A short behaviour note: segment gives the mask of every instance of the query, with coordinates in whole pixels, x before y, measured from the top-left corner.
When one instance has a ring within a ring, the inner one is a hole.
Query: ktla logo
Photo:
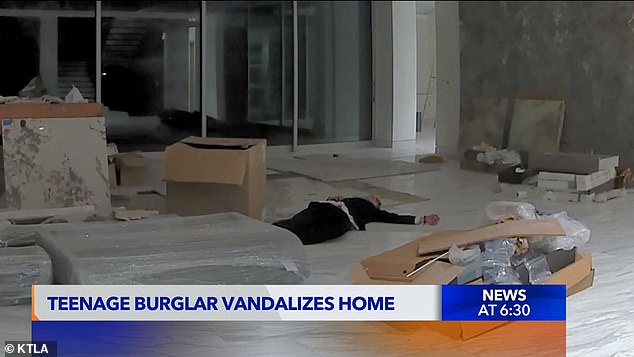
[[[57,347],[56,342],[46,341],[6,341],[4,349],[5,353],[5,357],[22,356],[57,356]]]

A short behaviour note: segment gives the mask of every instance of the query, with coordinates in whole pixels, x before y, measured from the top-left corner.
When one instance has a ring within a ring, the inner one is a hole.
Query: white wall
[[[417,68],[416,54],[416,1],[392,1],[393,54],[393,136],[392,141],[401,141],[416,140],[416,100],[417,78],[416,72]]]
[[[459,7],[457,1],[437,1],[435,6],[437,39],[437,107],[436,130],[436,152],[447,155],[453,155],[457,154],[459,130],[460,106],[460,59],[459,36],[460,25],[459,18]]]

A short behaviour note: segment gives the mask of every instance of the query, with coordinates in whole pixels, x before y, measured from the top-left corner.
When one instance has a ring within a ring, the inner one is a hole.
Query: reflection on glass
[[[372,82],[371,49],[371,5],[369,1],[303,1],[298,3],[299,79],[299,144],[311,144],[365,140],[371,139],[371,90]]]
[[[40,19],[31,17],[14,17],[0,16],[0,48],[12,50],[3,53],[0,57],[0,96],[17,96],[20,91],[29,81],[40,73]]]
[[[292,31],[291,2],[268,2],[264,3],[253,1],[236,3],[237,4],[207,2],[207,30],[206,77],[207,88],[206,99],[209,136],[252,137],[266,138],[269,145],[290,145],[292,141],[292,110],[287,110],[288,106],[292,106],[292,95],[289,102],[288,94],[292,94],[292,87],[285,85],[284,77],[289,73],[282,70],[292,64],[292,32],[284,31],[286,28]]]
[[[147,150],[162,150],[165,146],[190,135],[200,135],[201,126],[200,103],[200,1],[140,1],[134,2],[104,1],[102,11],[102,101],[107,108],[106,115],[108,139],[118,144],[120,150],[142,149]]]

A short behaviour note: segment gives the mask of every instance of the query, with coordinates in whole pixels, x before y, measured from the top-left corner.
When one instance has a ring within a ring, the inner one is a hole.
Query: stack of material
[[[41,284],[52,284],[52,270],[51,261],[47,253],[41,248],[37,246],[27,246],[25,247],[8,247],[0,248],[0,266],[3,268],[0,271],[0,306],[23,304],[28,304],[31,300],[31,286]]]
[[[560,199],[568,201],[581,202],[593,201],[597,195],[615,189],[616,169],[619,164],[619,156],[613,156],[567,153],[530,153],[529,158],[529,165],[532,170],[538,171],[538,188],[548,191],[552,191]]]
[[[518,152],[510,150],[498,150],[485,144],[481,144],[465,151],[460,164],[461,169],[486,173],[491,173],[496,174],[514,166],[521,164],[521,158]]]
[[[350,271],[350,280],[356,284],[419,284],[428,285],[461,284],[566,284],[568,296],[592,286],[594,277],[591,255],[577,250],[590,239],[590,230],[582,223],[571,218],[564,212],[546,216],[539,216],[533,204],[512,202],[494,202],[485,209],[482,227],[471,230],[454,230],[437,232],[386,252],[365,259]],[[493,323],[484,331],[500,326]]]
[[[214,215],[191,217],[154,217],[141,221],[125,222],[101,222],[10,227],[16,232],[35,231],[39,234],[37,241],[52,257],[55,281],[62,284],[152,284],[157,285],[238,284],[299,284],[310,274],[310,266],[300,240],[288,231],[236,213],[224,213]]]

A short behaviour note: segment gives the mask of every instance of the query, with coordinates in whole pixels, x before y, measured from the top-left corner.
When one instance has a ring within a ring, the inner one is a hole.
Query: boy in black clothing
[[[299,237],[305,245],[319,243],[339,237],[351,230],[364,230],[367,223],[375,222],[402,224],[425,224],[436,225],[440,218],[434,214],[424,216],[400,215],[381,210],[381,202],[377,197],[371,196],[364,198],[345,198],[341,196],[330,197],[325,201],[311,202],[308,207],[290,219],[277,222],[273,225],[289,230]]]

